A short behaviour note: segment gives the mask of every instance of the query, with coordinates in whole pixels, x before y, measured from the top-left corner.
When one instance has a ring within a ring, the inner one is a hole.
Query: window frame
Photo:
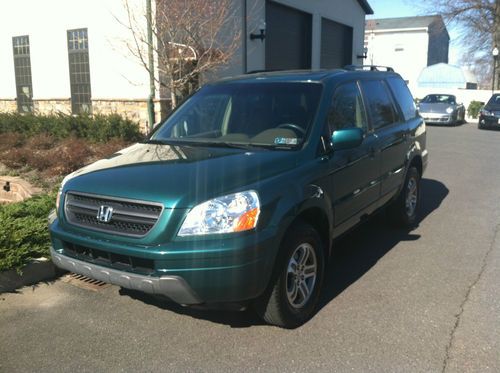
[[[71,104],[72,114],[92,113],[92,94],[90,69],[89,46],[89,39],[88,28],[67,29],[67,40],[68,66],[70,81]],[[84,104],[88,108],[85,111]]]
[[[370,133],[372,129],[368,114],[364,97],[361,89],[360,82],[358,79],[352,80],[344,81],[338,84],[333,90],[331,97],[329,101],[329,107],[326,115],[325,124],[328,130],[330,136],[334,133],[330,131],[330,125],[328,119],[330,112],[333,108],[333,101],[339,89],[348,85],[351,84],[355,86],[359,97],[362,108],[361,108],[364,115],[365,125],[363,129],[365,134]],[[360,127],[355,126],[356,129]]]
[[[17,111],[20,113],[31,113],[34,111],[33,98],[33,91],[30,46],[29,35],[12,36],[12,45],[14,68],[16,91],[16,95]],[[27,86],[29,89],[29,97],[22,93],[22,88]],[[24,106],[26,106],[28,110],[23,110]],[[17,41],[21,42],[16,45]]]

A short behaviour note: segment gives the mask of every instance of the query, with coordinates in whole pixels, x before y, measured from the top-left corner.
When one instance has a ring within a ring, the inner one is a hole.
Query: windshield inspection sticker
[[[298,139],[296,138],[290,138],[280,137],[276,137],[274,141],[274,144],[279,145],[297,145],[298,141]]]

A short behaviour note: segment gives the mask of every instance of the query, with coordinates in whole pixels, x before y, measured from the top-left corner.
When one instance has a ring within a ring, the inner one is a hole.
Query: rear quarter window
[[[415,118],[417,115],[416,107],[411,93],[408,88],[406,84],[403,80],[399,78],[394,77],[392,78],[388,78],[387,82],[401,110],[406,121]]]

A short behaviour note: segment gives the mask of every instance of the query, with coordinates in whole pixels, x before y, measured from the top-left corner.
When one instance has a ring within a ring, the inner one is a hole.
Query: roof
[[[444,25],[444,23],[441,15],[432,15],[428,16],[408,17],[391,18],[377,19],[366,20],[366,26],[367,30],[384,30],[405,29],[424,28],[428,28],[435,23],[440,23]]]
[[[419,87],[441,87],[445,88],[460,87],[465,87],[467,83],[477,84],[477,79],[471,72],[461,67],[443,63],[439,63],[427,67],[422,70],[418,79],[418,83]]]
[[[365,12],[366,14],[370,14],[371,15],[375,13],[369,4],[367,0],[358,0],[358,2],[362,8]]]
[[[245,83],[268,82],[297,82],[322,83],[333,78],[345,79],[360,78],[367,75],[376,77],[399,76],[396,72],[388,71],[349,70],[340,69],[335,69],[331,70],[291,70],[269,71],[264,71],[231,77],[224,78],[214,82],[208,83],[214,85],[230,83]]]

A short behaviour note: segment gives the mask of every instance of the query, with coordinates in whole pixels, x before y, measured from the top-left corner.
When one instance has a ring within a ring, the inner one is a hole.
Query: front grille
[[[151,230],[158,220],[164,208],[159,204],[148,202],[128,200],[110,197],[96,196],[95,195],[72,192],[67,192],[65,199],[65,215],[68,222],[74,225],[108,233],[130,236],[140,237],[144,236]],[[111,207],[113,210],[112,216],[109,222],[103,222],[98,219],[98,211],[101,206]]]
[[[154,262],[153,260],[118,254],[73,244],[67,242],[63,242],[64,253],[69,256],[74,258],[104,266],[115,268],[119,270],[138,272],[146,274],[150,274],[154,272]]]

